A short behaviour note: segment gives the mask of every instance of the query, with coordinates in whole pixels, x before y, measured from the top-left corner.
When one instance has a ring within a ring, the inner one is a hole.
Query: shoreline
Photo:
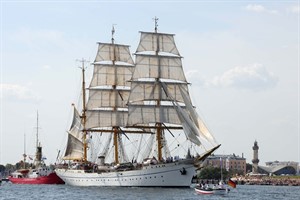
[[[260,176],[248,176],[244,177],[235,177],[231,179],[237,183],[235,184],[242,185],[263,185],[282,186],[300,186],[300,176],[293,176],[283,177],[285,176],[279,177]]]

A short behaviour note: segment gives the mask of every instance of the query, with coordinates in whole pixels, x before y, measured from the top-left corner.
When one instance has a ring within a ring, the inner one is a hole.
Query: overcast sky
[[[37,109],[39,113],[40,137],[48,163],[54,163],[59,149],[63,149],[66,142],[66,131],[69,127],[72,114],[71,104],[78,102],[81,72],[77,66],[81,65],[75,60],[84,58],[93,62],[97,48],[96,42],[110,42],[112,25],[116,24],[115,42],[130,45],[133,54],[139,42],[139,31],[154,31],[154,16],[159,17],[158,26],[159,32],[174,33],[177,46],[183,58],[183,66],[188,80],[191,84],[191,91],[194,104],[221,146],[216,154],[230,154],[243,155],[250,164],[253,154],[252,148],[254,141],[258,140],[260,165],[265,165],[265,161],[300,161],[299,110],[299,1],[195,1],[124,1],[27,1],[1,0],[1,81],[0,164],[15,163],[22,159],[24,148],[24,135],[26,135],[26,154],[34,155]]]

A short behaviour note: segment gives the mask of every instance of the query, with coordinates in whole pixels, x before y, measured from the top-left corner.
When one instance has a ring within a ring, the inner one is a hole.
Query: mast
[[[157,139],[158,161],[161,161],[162,159],[162,128],[161,130],[162,124],[160,120],[157,124]],[[155,54],[158,60],[158,69],[157,67],[158,73],[158,77],[156,78],[155,79],[156,84],[161,88],[161,84],[160,80],[161,74],[160,65],[161,67],[160,59],[159,55],[158,55],[160,47],[159,46],[159,38],[156,34],[156,38],[157,48],[155,52]],[[160,107],[161,105],[162,93],[161,89],[159,89],[158,98],[156,102],[157,107]],[[155,32],[157,35],[158,19],[157,17],[156,17],[154,18],[155,24]],[[159,109],[159,117],[160,119],[162,115],[161,113],[161,109]]]
[[[36,157],[35,159],[36,167],[40,165],[42,160],[42,148],[39,141],[39,121],[38,110],[37,112],[37,120],[36,135]]]
[[[128,109],[127,102],[130,92],[130,84],[128,81],[132,76],[134,65],[128,45],[120,44],[115,43],[114,35],[116,31],[113,24],[111,32],[111,41],[108,43],[98,42],[98,51],[92,66],[94,66],[92,79],[88,88],[89,92],[86,105],[86,118],[85,129],[94,134],[101,133],[107,133],[111,135],[112,140],[106,141],[110,143],[114,154],[113,161],[117,164],[124,161],[124,160],[125,156],[121,157],[121,139],[122,135],[120,133],[122,129],[120,128],[126,126],[128,115]]]
[[[26,156],[27,158],[26,151],[26,135],[24,132],[24,147],[23,160],[23,167],[25,170],[26,166]]]
[[[39,141],[38,134],[38,127],[39,129],[38,124],[38,110],[37,113],[37,125],[36,130],[37,128],[36,135],[36,147],[37,149],[39,145],[38,142]]]
[[[155,33],[157,33],[158,22],[157,24],[158,20],[158,19],[155,15],[154,21],[155,19]]]
[[[111,41],[113,50],[113,56],[112,63],[114,70],[114,82],[112,86],[115,98],[115,103],[113,108],[113,112],[115,112],[117,116],[117,112],[116,112],[117,108],[116,105],[118,105],[117,92],[116,88],[117,82],[117,69],[115,65],[116,59],[116,51],[114,41],[114,32],[115,34],[114,24],[112,27],[112,37]],[[119,163],[118,142],[118,129],[115,125],[113,128],[113,133],[114,139],[113,139],[115,155],[115,163],[117,164]]]
[[[221,156],[220,159],[220,163],[221,167],[220,165],[221,169],[221,183],[223,180],[223,161]]]
[[[87,160],[87,140],[86,142],[87,135],[87,131],[85,125],[86,127],[86,98],[85,81],[85,70],[84,63],[88,61],[85,60],[83,59],[79,62],[82,62],[82,68],[81,66],[82,74],[82,93],[83,91],[82,100],[82,114],[81,119],[82,117],[83,133],[83,150],[84,148],[83,157],[83,161],[86,162]]]
[[[164,33],[158,32],[158,19],[157,17],[154,18],[155,28],[153,32],[146,32],[140,31],[141,35],[139,44],[135,53],[135,69],[131,79],[131,90],[128,103],[128,113],[129,111],[127,126],[130,127],[155,129],[155,133],[157,145],[156,149],[159,162],[163,156],[168,156],[168,151],[164,134],[164,130],[179,129],[183,129],[186,139],[198,146],[201,144],[200,139],[200,135],[209,140],[212,138],[209,131],[197,114],[190,97],[189,93],[188,84],[183,69],[182,62],[182,58],[176,46],[174,38],[174,34]]]

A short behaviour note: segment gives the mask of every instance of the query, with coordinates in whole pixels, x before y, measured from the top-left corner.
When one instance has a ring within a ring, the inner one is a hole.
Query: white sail
[[[141,78],[159,78],[157,77],[164,79],[176,80],[186,82],[186,80],[182,67],[181,57],[177,57],[171,56],[160,55],[160,59],[157,59],[157,56],[153,55],[150,55],[145,52],[140,52],[138,55],[136,52],[136,62],[135,73],[134,73],[132,78],[133,80]]]
[[[185,77],[182,66],[181,57],[176,47],[173,35],[171,34],[141,32],[141,39],[135,55],[136,55],[136,65],[131,82],[131,91],[129,99],[129,107],[128,124],[133,126],[138,125],[156,124],[157,123],[179,125],[183,128],[185,134],[188,140],[197,145],[201,145],[200,138],[200,134],[206,139],[212,139],[214,138],[209,138],[210,134],[204,123],[201,123],[197,114],[192,105],[188,90],[188,84]]]
[[[197,127],[199,131],[200,136],[204,137],[208,142],[212,142],[217,143],[213,135],[212,135],[203,121],[199,116],[195,110],[195,109],[192,105],[191,100],[184,95],[187,92],[184,92],[184,89],[180,88],[180,92],[181,92],[184,98],[184,102],[187,108],[194,123]]]
[[[173,106],[162,106],[158,107],[154,105],[131,105],[129,109],[129,116],[128,121],[127,123],[131,125],[145,125],[145,126],[152,123],[164,123],[177,124],[177,125],[181,124],[181,122],[178,117],[177,113]]]
[[[176,110],[178,114],[180,117],[181,122],[183,127],[184,132],[186,135],[187,139],[188,139],[192,142],[197,145],[200,145],[201,143],[198,137],[199,133],[198,135],[199,132],[197,128],[194,123],[192,123],[188,114],[175,102],[174,101],[176,109]]]
[[[87,117],[86,128],[91,129],[99,128],[104,127],[121,126],[125,126],[127,119],[127,115],[128,115],[127,111],[119,110],[107,109],[96,109],[92,110],[88,110],[86,115]]]
[[[187,89],[188,84],[185,77],[182,66],[181,57],[175,45],[173,34],[156,33],[141,32],[141,39],[135,55],[136,55],[136,64],[131,83],[131,90],[128,103],[129,107],[128,124],[129,126],[144,125],[159,123],[178,125],[182,125],[182,120],[178,113],[177,109],[174,105],[174,101],[179,105],[184,112],[185,108],[183,103],[184,99],[183,95],[189,95],[188,92],[184,94],[180,91],[180,87]]]
[[[131,64],[133,64],[133,61],[130,53],[129,46],[127,45],[116,44],[112,45],[111,43],[98,43],[98,50],[94,63],[96,64],[97,62],[106,61],[111,61],[113,60]]]
[[[201,143],[198,137],[199,137],[199,131],[195,124],[193,122],[189,112],[181,106],[180,105],[172,96],[169,92],[165,84],[163,82],[162,86],[167,95],[169,99],[171,99],[173,105],[176,111],[181,123],[185,134],[188,140],[189,140],[195,144],[198,145],[202,144]],[[188,94],[187,90],[185,93],[182,92],[183,97],[187,102],[188,98],[188,97],[184,95]]]
[[[102,156],[106,156],[107,155],[110,148],[109,144],[110,146],[112,139],[112,135],[111,133],[108,137],[108,138],[107,142],[102,146],[105,147],[101,150],[99,155]]]
[[[112,93],[112,88],[107,88],[103,89],[99,88],[98,89],[90,88],[89,91],[89,100],[86,106],[88,110],[92,110],[94,108],[109,108],[116,107],[123,108],[127,108],[126,103],[128,103],[124,100],[127,100],[129,96],[129,89],[123,90],[118,88],[117,95],[114,95],[114,93]]]
[[[111,62],[97,62],[99,63],[94,63],[94,70],[92,79],[90,84],[90,88],[99,87],[97,86],[112,85],[125,86],[129,87],[131,83],[128,83],[132,75],[132,70],[134,65],[130,64],[126,65],[124,63],[120,64],[119,65],[116,61],[114,64]]]
[[[164,101],[170,101],[169,97],[167,96],[165,92],[161,92],[161,86],[157,84],[153,81],[132,81],[131,88],[130,98],[131,98],[133,103],[136,102],[146,100],[150,101],[151,100],[155,100],[159,98],[159,97]],[[185,91],[187,91],[187,85],[184,83],[168,82],[164,82],[165,85],[168,90],[169,95],[171,95],[176,101],[180,102],[184,102],[184,98],[183,96],[189,95],[188,93],[184,94],[181,93],[180,88],[185,88]]]
[[[128,100],[130,89],[130,83],[127,81],[131,78],[134,65],[130,54],[129,47],[130,46],[111,43],[99,43],[98,51],[94,63],[94,70],[92,79],[89,88],[89,95],[86,107],[86,129],[90,130],[103,127],[122,127],[126,126],[128,111],[126,104]]]
[[[119,147],[118,145],[118,149],[120,157],[120,161],[118,162],[123,163],[129,162],[129,159],[127,155],[125,147],[124,147],[122,139],[123,139],[122,137],[118,137],[118,141],[119,139],[118,143]]]
[[[137,52],[150,51],[156,51],[169,53],[180,56],[180,55],[175,44],[174,38],[174,34],[159,33],[149,32],[141,32],[140,44],[139,45],[137,49]]]
[[[82,138],[83,140],[82,126],[82,122],[79,114],[77,110],[74,105],[73,118],[72,123],[70,128],[68,132],[68,136],[67,147],[63,159],[68,160],[78,160],[82,159],[83,155],[83,143]]]

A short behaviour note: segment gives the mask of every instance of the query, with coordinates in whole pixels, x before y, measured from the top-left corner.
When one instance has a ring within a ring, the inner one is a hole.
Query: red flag
[[[236,188],[236,183],[230,179],[229,178],[228,185],[234,188]]]

